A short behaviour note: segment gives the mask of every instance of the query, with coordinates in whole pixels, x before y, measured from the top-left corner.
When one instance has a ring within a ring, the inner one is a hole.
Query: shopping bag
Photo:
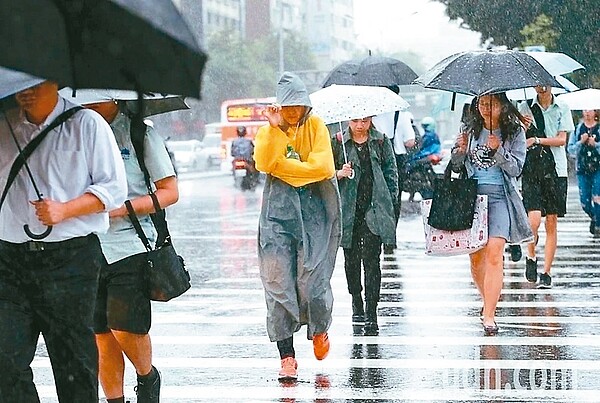
[[[455,231],[449,230],[442,230],[435,228],[428,224],[429,215],[432,203],[432,199],[426,199],[421,201],[421,210],[424,228],[425,238],[425,250],[426,254],[434,256],[451,256],[472,253],[484,247],[488,240],[488,212],[487,195],[477,195],[475,201],[475,209],[471,227],[467,229]]]
[[[458,230],[465,230],[471,227],[473,220],[475,208],[475,200],[477,196],[477,180],[472,178],[458,177],[460,178],[451,178],[450,163],[446,169],[443,178],[436,179],[434,185],[434,190],[428,222],[429,225],[437,229],[457,231]]]

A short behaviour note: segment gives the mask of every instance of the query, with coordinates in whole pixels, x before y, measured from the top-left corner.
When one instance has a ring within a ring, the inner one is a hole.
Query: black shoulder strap
[[[532,112],[536,122],[536,126],[539,131],[539,137],[546,137],[545,132],[545,123],[544,119],[543,114],[538,104],[533,104],[533,100],[527,100],[527,104],[529,105],[530,109]]]
[[[10,169],[6,184],[0,199],[0,210],[7,195],[9,189],[14,181],[20,170],[26,162],[26,161],[33,152],[44,139],[48,133],[66,121],[75,113],[84,108],[80,106],[77,106],[63,112],[23,148],[13,163]],[[10,130],[13,131],[5,113],[5,118]]]
[[[397,124],[399,119],[399,111],[395,111],[394,118],[393,130],[392,134],[394,139],[395,139],[396,133]],[[394,141],[391,141],[392,147],[393,150],[394,148]],[[399,140],[402,142],[404,141],[404,138],[403,138]]]
[[[128,212],[129,217],[135,229],[138,236],[144,245],[147,251],[151,251],[152,248],[148,239],[142,229],[139,221],[131,203],[130,200],[126,200],[125,205]]]
[[[139,165],[143,173],[148,192],[153,202],[155,212],[150,214],[153,223],[157,231],[157,240],[156,245],[163,245],[166,241],[170,241],[170,235],[166,220],[166,214],[164,209],[162,209],[151,185],[151,180],[144,159],[144,140],[146,136],[146,126],[143,122],[137,122],[136,118],[131,119],[130,134],[132,142]],[[129,217],[133,220],[131,212],[130,211]],[[133,212],[136,221],[135,212]]]

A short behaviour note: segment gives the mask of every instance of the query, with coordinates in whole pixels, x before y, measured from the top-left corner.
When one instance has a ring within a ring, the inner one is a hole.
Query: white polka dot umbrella
[[[410,106],[403,98],[387,88],[383,87],[366,86],[344,85],[332,85],[309,94],[313,109],[313,113],[321,117],[326,124],[340,122],[372,116],[399,110],[404,110]]]

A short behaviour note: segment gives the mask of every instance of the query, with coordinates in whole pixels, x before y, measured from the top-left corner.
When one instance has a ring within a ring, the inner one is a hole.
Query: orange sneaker
[[[281,360],[281,368],[279,372],[279,381],[293,381],[297,379],[297,360],[293,357],[287,357]]]
[[[323,333],[321,334],[315,334],[313,337],[313,346],[314,354],[317,360],[322,360],[327,357],[329,352],[330,344],[327,333]]]

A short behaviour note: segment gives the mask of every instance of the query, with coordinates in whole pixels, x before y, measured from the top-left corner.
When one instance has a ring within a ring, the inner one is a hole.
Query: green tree
[[[531,24],[526,25],[520,32],[524,36],[523,46],[540,45],[544,45],[548,51],[553,51],[556,47],[556,43],[559,36],[557,32],[553,28],[553,23],[552,19],[544,14],[540,14]]]
[[[552,22],[551,28],[555,34],[556,40],[555,46],[552,50],[570,55],[586,67],[586,71],[575,74],[574,79],[581,86],[600,85],[600,24],[597,16],[598,0],[435,0],[447,6],[446,14],[453,20],[460,20],[464,26],[482,34],[482,40],[493,38],[494,45],[505,45],[510,48],[523,46],[526,42],[529,31],[522,32],[526,26],[534,27],[536,18],[543,14],[550,18]]]
[[[212,121],[219,120],[220,105],[225,99],[266,97],[274,95],[279,66],[279,49],[277,37],[273,35],[254,41],[246,41],[241,39],[234,33],[223,31],[212,36],[207,43],[207,49],[209,57],[203,79],[202,103],[206,110],[207,118]],[[283,44],[285,69],[290,71],[314,69],[314,59],[306,44],[299,35],[285,35]]]
[[[210,36],[206,48],[209,57],[203,76],[201,102],[188,98],[189,110],[176,112],[154,117],[153,118],[164,137],[171,136],[179,140],[190,139],[202,139],[203,124],[220,120],[220,107],[223,101],[228,99],[269,97],[274,95],[279,72],[279,49],[277,37],[273,35],[254,41],[241,40],[238,35],[229,31],[223,31]],[[314,57],[305,42],[299,34],[285,35],[283,44],[285,69],[290,71],[315,69]]]

